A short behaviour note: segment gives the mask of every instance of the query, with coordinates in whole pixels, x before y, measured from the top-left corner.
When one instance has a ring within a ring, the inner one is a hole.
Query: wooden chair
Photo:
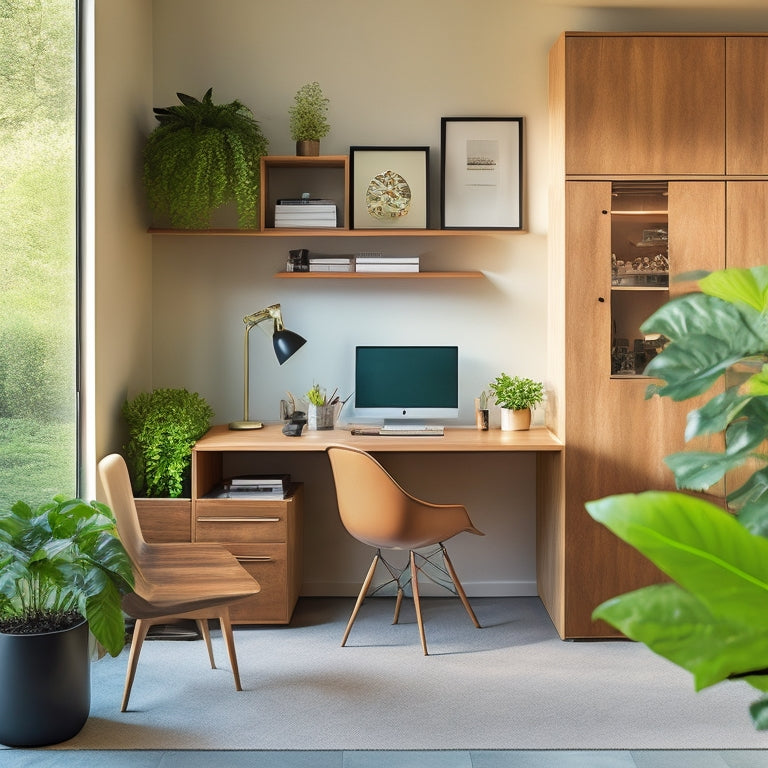
[[[98,467],[106,495],[106,500],[115,515],[120,538],[131,559],[135,578],[134,592],[124,596],[122,606],[125,613],[136,620],[131,645],[121,711],[126,711],[142,645],[150,627],[177,618],[194,619],[206,643],[211,667],[215,665],[207,619],[218,618],[227,647],[236,689],[242,691],[229,612],[229,604],[258,593],[260,585],[225,547],[214,544],[180,543],[151,544],[146,542],[141,532],[126,464],[121,456],[113,454],[103,458]]]
[[[450,588],[450,582],[476,627],[480,626],[454,569],[443,542],[462,532],[485,535],[472,524],[465,506],[459,505],[433,504],[416,498],[407,493],[372,456],[361,450],[345,446],[330,446],[327,450],[333,473],[340,517],[347,531],[358,540],[377,549],[363,584],[340,645],[345,645],[353,624],[370,587],[377,565],[381,561],[392,577],[387,583],[397,582],[397,595],[393,624],[398,622],[404,588],[410,579],[423,653],[428,655],[419,595],[418,574],[422,573],[440,586]],[[381,549],[409,550],[409,569],[396,569],[381,556]],[[450,581],[447,585],[432,577],[425,567],[441,569],[433,558],[440,554]],[[429,554],[418,553],[413,550],[437,545],[437,549]]]

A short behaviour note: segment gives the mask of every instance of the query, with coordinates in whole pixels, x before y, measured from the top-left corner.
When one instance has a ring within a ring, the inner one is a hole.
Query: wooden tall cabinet
[[[661,303],[687,287],[673,279],[686,271],[766,263],[768,252],[768,166],[764,80],[755,83],[755,62],[768,63],[768,36],[564,33],[550,54],[550,134],[551,152],[548,344],[548,426],[566,442],[563,455],[540,457],[537,579],[541,596],[562,638],[611,637],[616,630],[590,618],[594,608],[606,598],[665,579],[648,561],[588,517],[584,502],[612,494],[674,488],[674,478],[662,461],[665,455],[694,446],[684,444],[685,415],[697,402],[674,403],[667,398],[644,399],[649,380],[632,356],[645,354],[639,326]],[[635,276],[629,264],[646,256],[668,258],[668,278]],[[717,487],[711,494],[721,501],[726,488]]]

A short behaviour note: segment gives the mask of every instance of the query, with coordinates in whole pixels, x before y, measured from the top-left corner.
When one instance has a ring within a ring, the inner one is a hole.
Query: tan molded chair
[[[106,500],[115,515],[120,538],[131,559],[135,578],[134,592],[124,596],[122,606],[125,613],[136,620],[131,645],[121,711],[126,711],[142,645],[150,626],[178,618],[195,620],[206,643],[211,667],[215,666],[207,619],[218,618],[228,651],[236,689],[242,691],[229,612],[229,604],[259,593],[260,586],[225,547],[214,544],[180,543],[149,544],[142,535],[126,464],[121,456],[112,453],[99,463],[99,473],[106,495]]]
[[[327,450],[332,467],[340,516],[347,531],[356,539],[377,549],[345,631],[342,642],[344,646],[373,579],[379,560],[393,577],[388,583],[397,582],[397,596],[393,624],[398,622],[404,587],[410,579],[423,653],[428,655],[419,596],[418,574],[422,573],[440,586],[451,587],[430,576],[430,569],[441,569],[432,559],[440,554],[451,582],[475,626],[480,626],[454,569],[443,542],[462,532],[484,535],[472,523],[465,507],[461,505],[433,504],[416,498],[407,493],[372,456],[361,450],[345,446],[331,446]],[[397,570],[380,555],[382,549],[409,550],[409,569]],[[436,546],[437,550],[426,555],[413,550]]]

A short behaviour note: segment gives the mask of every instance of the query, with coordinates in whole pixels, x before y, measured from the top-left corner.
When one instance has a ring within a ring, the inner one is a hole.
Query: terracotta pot
[[[320,140],[303,140],[296,142],[296,156],[319,156]]]
[[[529,429],[531,421],[531,409],[526,409],[516,410],[501,408],[501,427],[502,431],[520,431]]]
[[[89,635],[88,624],[84,621],[74,627],[62,631],[28,635],[0,634],[0,743],[13,747],[37,747],[62,742],[75,736],[87,721],[90,710],[90,664],[88,643]]]

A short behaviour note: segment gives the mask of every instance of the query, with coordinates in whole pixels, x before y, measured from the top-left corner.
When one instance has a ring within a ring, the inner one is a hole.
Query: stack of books
[[[309,255],[309,272],[353,272],[355,268],[355,261],[353,256],[347,256],[343,255],[335,256]]]
[[[386,256],[380,254],[358,254],[355,259],[356,272],[418,272],[420,267],[419,260],[419,256]]]
[[[278,475],[250,475],[230,478],[223,482],[223,493],[219,496],[224,498],[267,499],[284,499],[290,483],[290,474],[280,474]]]
[[[280,199],[275,206],[275,228],[335,228],[337,224],[337,212],[335,203],[331,200],[323,199]]]

